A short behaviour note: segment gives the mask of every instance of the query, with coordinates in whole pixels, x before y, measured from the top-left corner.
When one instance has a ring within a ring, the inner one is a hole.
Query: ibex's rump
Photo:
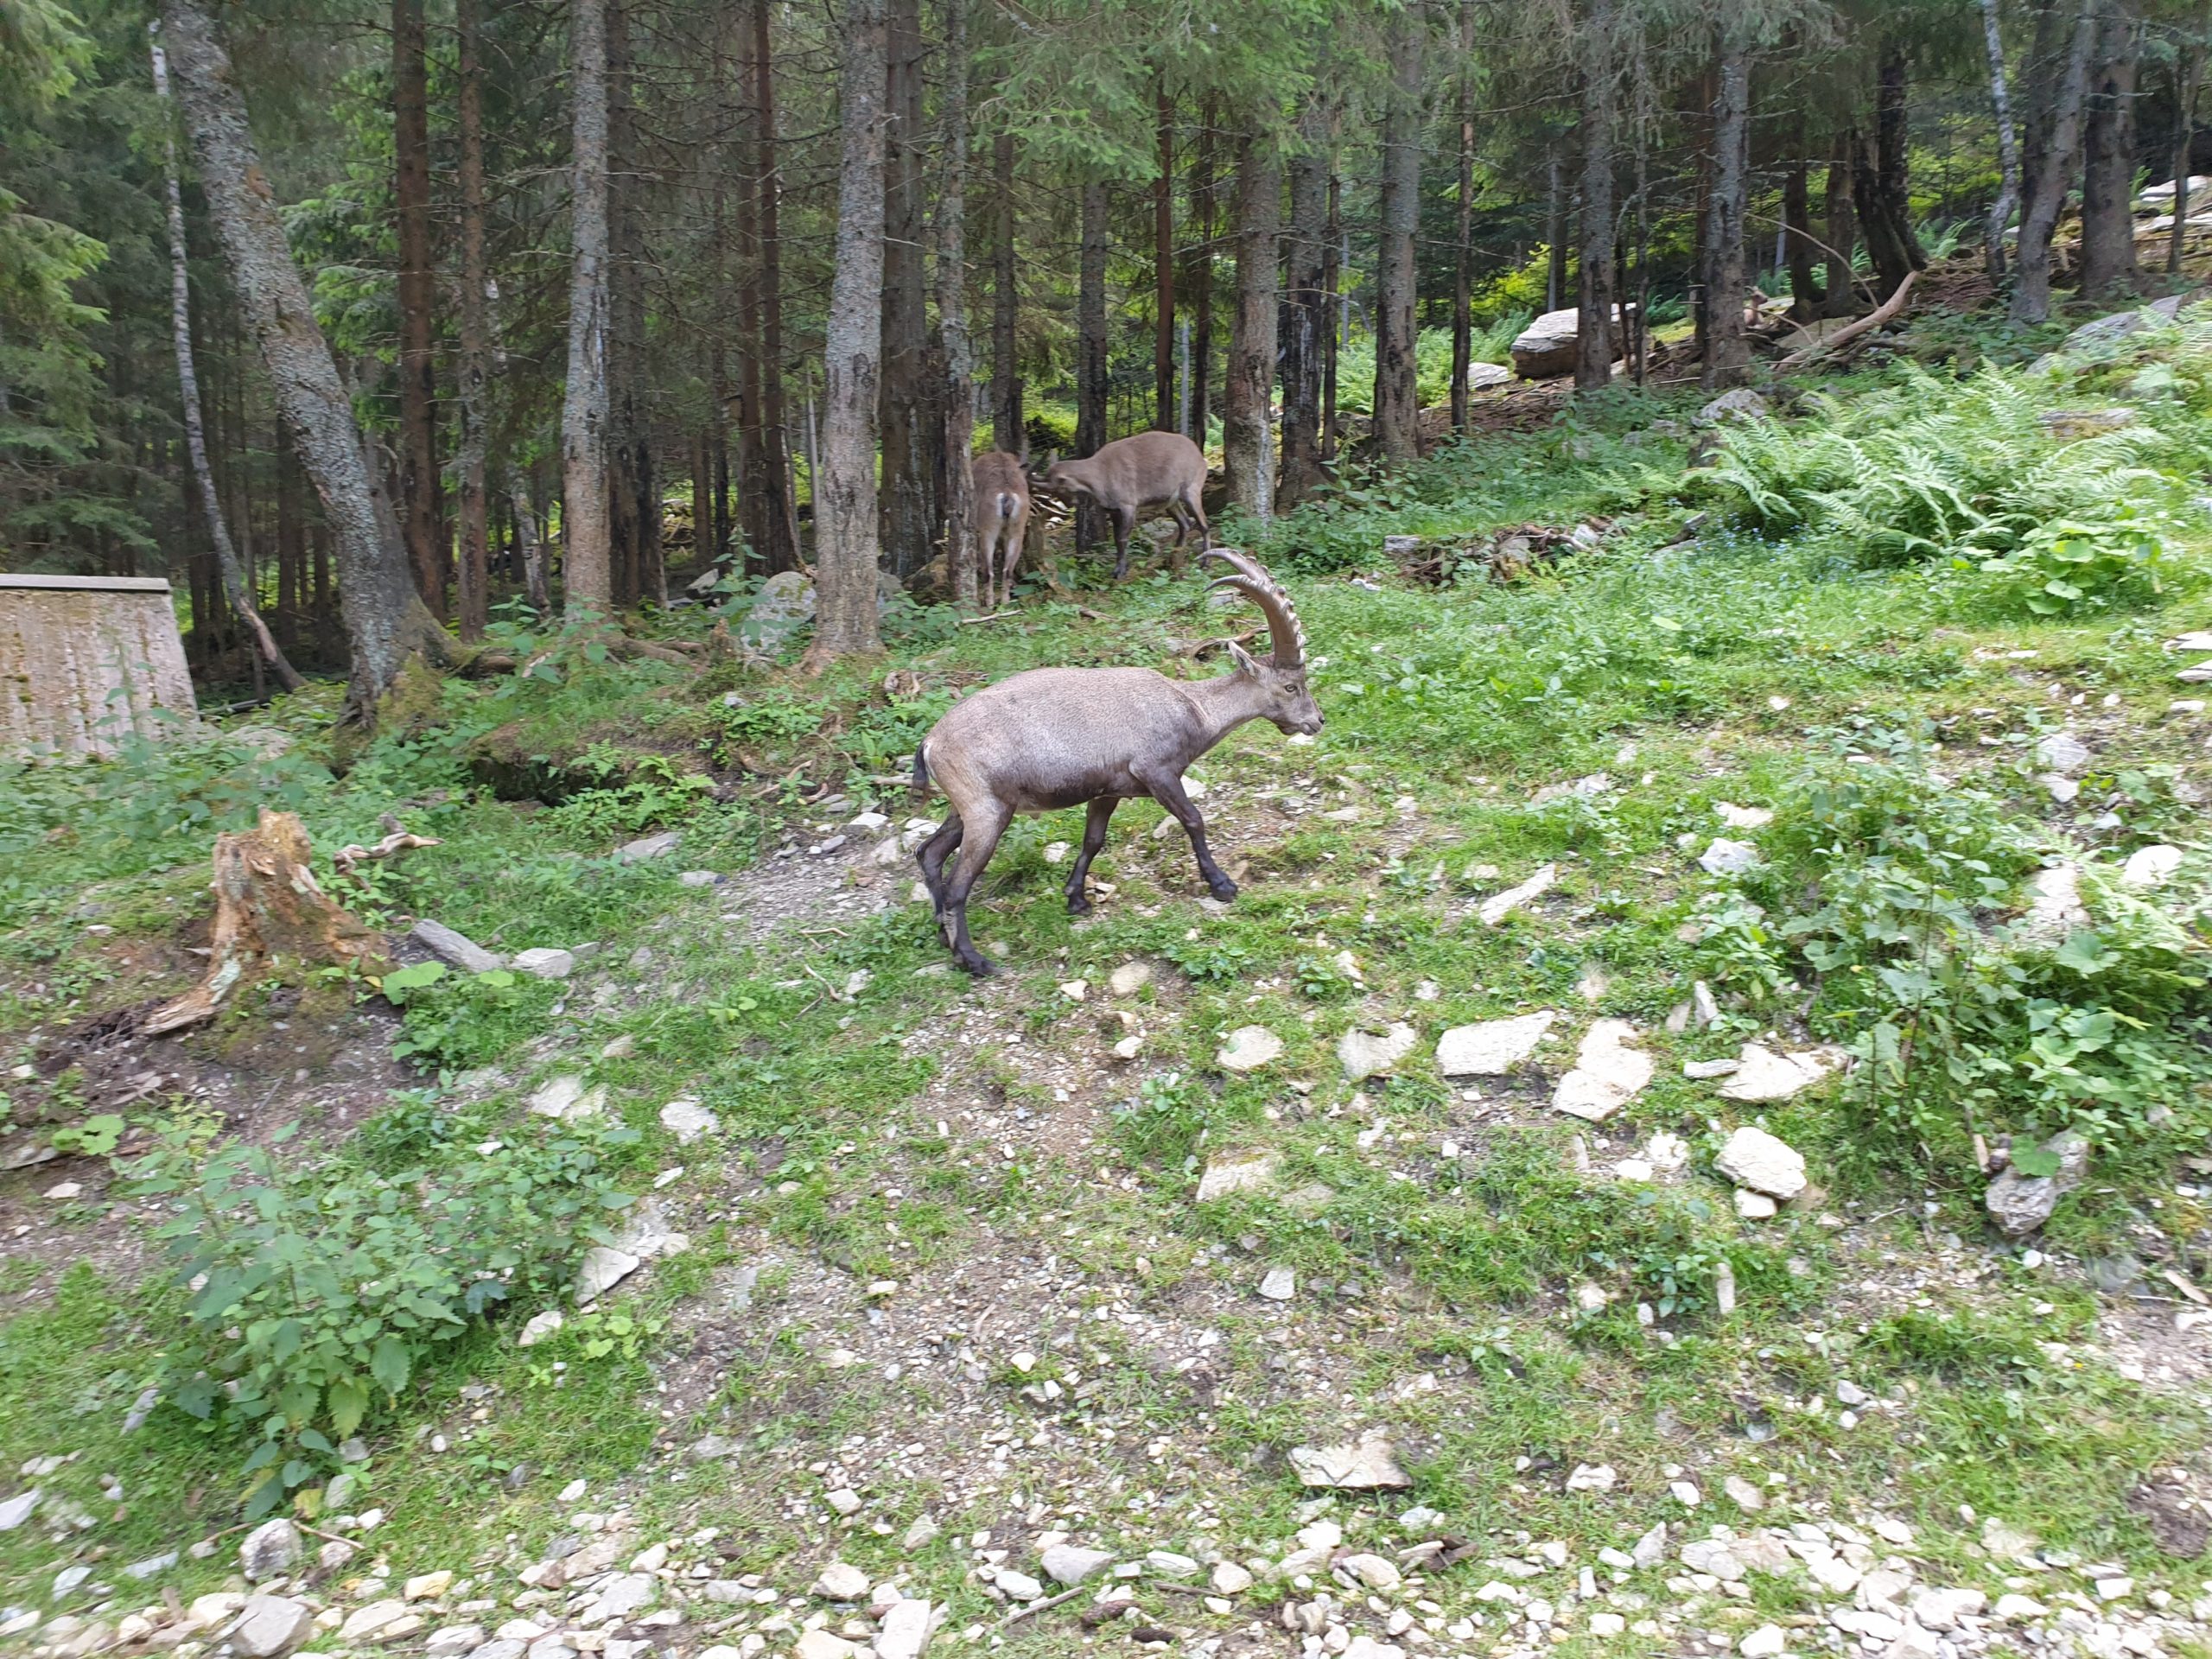
[[[974,528],[981,601],[987,611],[1004,605],[1010,596],[1012,579],[1020,560],[1031,506],[1030,482],[1017,456],[995,450],[976,457],[972,463],[974,486]]]
[[[939,721],[916,753],[913,782],[920,790],[933,774],[952,807],[951,815],[919,849],[918,861],[945,937],[961,966],[977,975],[993,970],[970,941],[966,911],[969,896],[1013,817],[1088,804],[1082,847],[1065,890],[1071,914],[1090,909],[1084,881],[1118,803],[1149,795],[1184,825],[1203,878],[1217,899],[1231,899],[1237,890],[1208,851],[1204,820],[1182,786],[1185,768],[1239,725],[1267,717],[1287,733],[1317,733],[1324,721],[1306,685],[1303,631],[1287,595],[1260,564],[1238,550],[1211,552],[1233,572],[1215,582],[1251,597],[1267,615],[1274,645],[1272,659],[1260,663],[1230,641],[1234,669],[1226,676],[1194,683],[1173,681],[1149,670],[1049,668],[1022,672],[961,701]],[[959,862],[948,878],[944,864],[957,850]]]
[[[1176,546],[1181,549],[1192,525],[1200,532],[1203,547],[1211,548],[1211,531],[1200,500],[1207,473],[1204,454],[1198,445],[1178,433],[1150,430],[1105,444],[1088,459],[1055,462],[1041,481],[1041,487],[1069,503],[1088,499],[1103,509],[1112,521],[1116,546],[1116,581],[1127,576],[1129,537],[1141,517],[1163,508],[1172,512],[1177,522]]]

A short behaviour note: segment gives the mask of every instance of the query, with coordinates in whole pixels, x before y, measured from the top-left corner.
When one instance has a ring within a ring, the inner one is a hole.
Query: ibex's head
[[[1202,559],[1217,559],[1231,567],[1233,574],[1217,578],[1210,585],[1240,591],[1259,606],[1268,620],[1273,642],[1272,658],[1262,663],[1232,641],[1228,646],[1239,675],[1250,677],[1263,693],[1261,716],[1270,720],[1287,734],[1314,734],[1322,730],[1324,720],[1307,683],[1303,629],[1290,599],[1263,566],[1240,550],[1214,549],[1202,555]]]
[[[1041,491],[1063,501],[1072,502],[1093,492],[1088,480],[1074,475],[1071,463],[1055,460],[1040,476],[1033,474],[1032,484],[1033,491]]]

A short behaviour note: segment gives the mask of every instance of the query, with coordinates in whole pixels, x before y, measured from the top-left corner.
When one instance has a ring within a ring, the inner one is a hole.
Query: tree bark
[[[2133,212],[2135,138],[2133,114],[2138,67],[2137,23],[2131,7],[2123,0],[2106,0],[2101,10],[2095,62],[2086,105],[2080,292],[2086,298],[2139,290],[2140,274],[2135,251]]]
[[[566,606],[571,616],[609,613],[613,602],[609,474],[609,219],[607,0],[571,0],[573,168],[571,226],[572,254],[566,385],[562,430],[563,466],[562,512]]]
[[[1078,457],[1092,455],[1107,440],[1108,399],[1110,389],[1106,284],[1106,267],[1109,251],[1109,189],[1102,179],[1085,182],[1081,198],[1081,237],[1077,304],[1077,358],[1076,371],[1077,416],[1073,447]],[[1106,525],[1097,505],[1084,499],[1076,508],[1075,542],[1079,553],[1099,537]]]
[[[200,175],[244,315],[270,373],[276,402],[321,499],[336,550],[340,597],[350,651],[349,717],[372,724],[377,704],[412,657],[446,658],[443,633],[416,596],[389,506],[366,464],[352,406],[289,250],[251,135],[229,59],[199,0],[162,0],[162,31],[181,107],[191,131]]]
[[[935,453],[941,438],[935,419],[927,339],[922,162],[923,50],[918,0],[888,0],[883,302],[882,376],[880,397],[882,549],[890,567],[903,581],[919,570],[931,556],[938,533]]]
[[[608,381],[613,604],[619,609],[642,601],[665,604],[660,493],[656,480],[648,392],[644,193],[650,183],[635,99],[629,0],[607,0],[609,121],[609,329]]]
[[[2009,92],[1998,0],[1980,0],[1988,81],[1999,158],[2000,189],[1986,218],[1984,226],[1985,266],[1993,283],[2002,281],[2006,264],[2004,233],[2020,202],[2021,178],[2020,157]]]
[[[404,531],[417,588],[433,613],[442,618],[446,611],[447,553],[442,527],[441,480],[438,463],[435,339],[436,295],[432,243],[424,0],[392,0],[394,200],[398,259],[396,299],[399,315],[400,476]]]
[[[1580,218],[1578,255],[1578,311],[1575,385],[1578,392],[1600,391],[1611,386],[1617,298],[1614,289],[1615,101],[1617,79],[1613,48],[1614,9],[1611,0],[1591,0],[1582,22]]]
[[[1275,342],[1274,312],[1281,172],[1267,139],[1247,135],[1240,140],[1236,168],[1236,299],[1224,397],[1224,466],[1229,504],[1262,523],[1271,517],[1273,459],[1269,415]]]
[[[1456,181],[1453,303],[1452,329],[1452,384],[1449,396],[1451,429],[1459,435],[1466,432],[1469,416],[1469,377],[1471,367],[1471,232],[1474,181],[1475,127],[1472,71],[1475,60],[1474,0],[1459,0],[1459,63],[1458,177]],[[1286,420],[1286,452],[1289,448]]]
[[[1026,460],[1028,454],[1017,359],[1018,297],[1014,191],[1014,139],[1003,130],[995,136],[993,156],[995,208],[993,257],[994,287],[992,410],[995,448]]]
[[[1216,194],[1215,150],[1217,103],[1211,94],[1202,101],[1188,186],[1189,201],[1187,237],[1190,251],[1179,285],[1190,307],[1189,436],[1203,448],[1206,443],[1211,416],[1211,387],[1212,359]]]
[[[1827,169],[1824,198],[1826,241],[1828,252],[1824,269],[1825,299],[1821,315],[1830,317],[1854,315],[1857,308],[1856,281],[1852,262],[1857,242],[1857,226],[1849,156],[1855,139],[1847,132],[1837,136],[1835,152]]]
[[[825,409],[815,494],[817,606],[815,634],[804,665],[817,674],[842,658],[880,651],[877,610],[878,524],[876,472],[876,426],[881,372],[886,172],[887,19],[885,0],[847,0],[843,15],[839,92],[841,154],[834,272],[824,345]]]
[[[1154,342],[1154,429],[1171,431],[1177,429],[1175,368],[1175,301],[1173,175],[1175,105],[1162,73],[1157,92],[1156,130],[1158,173],[1154,183],[1155,319]]]
[[[487,316],[489,277],[485,242],[486,195],[479,0],[457,0],[459,179],[461,196],[460,367],[460,550],[457,573],[460,632],[464,641],[481,639],[488,620],[489,543],[488,450],[490,349]]]
[[[1415,351],[1415,234],[1418,226],[1421,124],[1421,53],[1425,16],[1422,0],[1410,0],[1391,22],[1389,45],[1391,79],[1382,124],[1376,289],[1376,378],[1372,401],[1376,452],[1388,463],[1400,466],[1417,459],[1419,403]]]
[[[758,553],[771,574],[796,568],[798,546],[790,426],[785,386],[781,269],[779,143],[769,0],[752,0],[752,86],[755,257],[759,296],[759,474],[762,503]]]
[[[1814,272],[1818,255],[1810,232],[1809,161],[1805,153],[1802,117],[1797,123],[1796,154],[1790,158],[1784,175],[1783,200],[1787,259],[1793,300],[1791,316],[1801,323],[1820,316],[1827,296]]]
[[[1325,480],[1322,461],[1322,410],[1327,334],[1333,320],[1324,278],[1329,250],[1328,194],[1338,119],[1332,99],[1316,90],[1300,113],[1299,150],[1289,165],[1290,220],[1285,253],[1286,277],[1282,327],[1282,455],[1275,499],[1277,512],[1291,511]]]
[[[2185,245],[2190,207],[2190,183],[2196,109],[2206,53],[2202,44],[2188,44],[2180,48],[2174,72],[2177,120],[2171,175],[2175,188],[2172,221],[2165,266],[2170,274],[2179,272]]]
[[[1343,237],[1340,203],[1340,179],[1337,170],[1337,156],[1331,153],[1327,188],[1327,217],[1322,281],[1326,322],[1323,336],[1322,398],[1320,435],[1320,458],[1325,465],[1336,460],[1339,443],[1338,401],[1338,359],[1344,311],[1339,297],[1340,277],[1346,260],[1341,247]]]
[[[1871,155],[1863,139],[1854,135],[1853,184],[1858,219],[1875,270],[1878,301],[1890,296],[1909,272],[1923,268],[1927,262],[1910,226],[1906,149],[1906,62],[1903,46],[1885,41],[1878,60],[1876,137]]]
[[[507,488],[527,601],[541,618],[550,614],[552,606],[546,553],[540,521],[532,500],[528,481],[520,468],[511,462],[507,470]]]
[[[947,564],[956,604],[973,613],[977,608],[978,562],[976,555],[973,469],[976,387],[966,303],[965,193],[968,162],[968,55],[966,0],[942,0],[945,62],[941,79],[940,108],[944,157],[937,212],[937,289],[946,379],[942,397]]]
[[[1548,251],[1545,309],[1549,312],[1562,308],[1566,289],[1567,265],[1567,200],[1563,166],[1555,138],[1547,149],[1547,242]]]
[[[306,683],[277,646],[249,590],[240,559],[228,533],[207,449],[192,337],[188,257],[181,189],[174,142],[165,137],[165,178],[171,272],[172,327],[188,459],[198,490],[223,589],[233,611],[252,637],[260,657],[288,691],[297,691]],[[171,96],[165,54],[158,40],[152,48],[152,73],[157,96],[166,106]]]
[[[2052,238],[2079,160],[2082,111],[2099,17],[2099,0],[2081,0],[2063,66],[2056,78],[2044,143],[2034,168],[2033,187],[2026,199],[2018,244],[2015,283],[2008,315],[2015,323],[2037,323],[2048,319],[2050,302],[2050,252]]]
[[[1707,347],[1700,384],[1707,390],[1741,384],[1749,368],[1749,347],[1745,331],[1745,240],[1749,175],[1749,53],[1740,43],[1726,47],[1719,66],[1719,85],[1713,109],[1714,175],[1706,217],[1703,254],[1706,274]]]

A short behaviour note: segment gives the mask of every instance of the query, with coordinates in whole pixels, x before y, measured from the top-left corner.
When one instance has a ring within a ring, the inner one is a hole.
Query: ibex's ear
[[[1235,640],[1228,640],[1224,642],[1238,672],[1257,674],[1261,664]]]

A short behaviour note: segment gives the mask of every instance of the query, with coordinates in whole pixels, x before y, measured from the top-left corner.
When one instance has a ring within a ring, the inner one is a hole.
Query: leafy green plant
[[[565,1126],[544,1141],[462,1155],[435,1173],[409,1169],[387,1176],[342,1162],[286,1164],[271,1149],[232,1145],[202,1160],[183,1135],[171,1133],[131,1169],[133,1195],[165,1200],[172,1216],[159,1226],[176,1281],[189,1291],[186,1326],[170,1346],[162,1387],[165,1399],[189,1415],[229,1427],[252,1443],[244,1464],[247,1513],[257,1517],[287,1498],[311,1515],[321,1502],[317,1479],[334,1465],[337,1446],[396,1400],[420,1369],[501,1303],[553,1295],[587,1243],[611,1242],[604,1221],[630,1203],[606,1173],[609,1152],[634,1140],[634,1132],[587,1124]],[[281,1147],[297,1126],[288,1126],[274,1138]]]
[[[1981,562],[1981,571],[2013,576],[2024,606],[2040,616],[2063,616],[2104,608],[2120,600],[2151,597],[2158,590],[2158,569],[2165,551],[2160,537],[2135,524],[2124,510],[2102,524],[2058,518],[2033,527],[2012,551]]]
[[[78,1122],[54,1129],[49,1140],[56,1150],[95,1158],[106,1157],[114,1152],[128,1126],[125,1118],[117,1114],[96,1114]]]
[[[666,756],[654,753],[613,757],[594,748],[578,763],[580,768],[620,781],[578,792],[545,815],[550,826],[582,842],[598,842],[632,836],[687,820],[714,798],[712,780],[685,770]]]
[[[539,1343],[528,1370],[532,1386],[555,1386],[575,1360],[595,1361],[615,1356],[633,1360],[668,1327],[666,1319],[615,1307],[569,1315],[552,1341]]]
[[[380,981],[383,995],[403,1007],[404,1034],[394,1046],[394,1054],[438,1071],[459,1071],[489,1063],[536,1026],[536,1014],[557,994],[543,982],[501,968],[468,976],[454,973],[442,962],[429,962],[394,970]]]

